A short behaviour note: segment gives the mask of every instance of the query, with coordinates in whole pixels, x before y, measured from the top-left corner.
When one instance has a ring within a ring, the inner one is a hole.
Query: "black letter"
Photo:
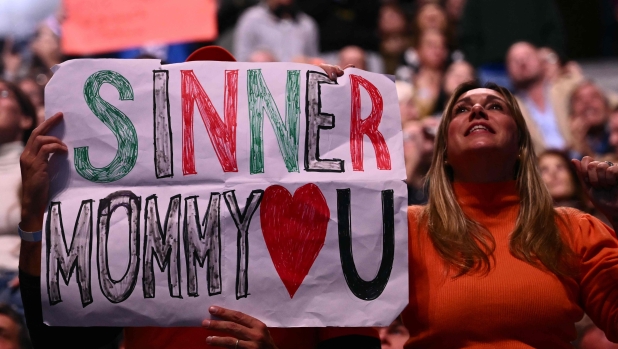
[[[234,190],[223,193],[227,206],[231,214],[238,231],[237,238],[237,262],[236,285],[236,299],[246,298],[248,294],[248,256],[249,252],[248,235],[249,226],[253,215],[259,206],[264,190],[253,190],[246,202],[244,212],[240,213]]]
[[[222,289],[221,280],[221,266],[220,262],[221,256],[220,227],[220,193],[211,193],[209,204],[204,218],[201,225],[199,221],[199,214],[197,202],[197,196],[185,197],[184,240],[185,254],[187,269],[187,283],[188,295],[192,297],[198,297],[198,286],[196,266],[196,261],[202,268],[208,256],[207,271],[208,291],[210,296],[220,294]]]
[[[164,225],[164,230],[162,230],[159,215],[157,197],[156,195],[151,195],[146,199],[145,210],[145,226],[143,260],[143,292],[145,298],[154,298],[155,293],[153,255],[156,259],[161,272],[168,266],[168,286],[171,297],[181,298],[180,283],[180,266],[179,262],[180,254],[179,242],[180,220],[180,206],[181,196],[177,195],[170,198]]]
[[[382,293],[388,282],[394,261],[394,190],[382,190],[382,211],[383,229],[382,258],[379,270],[375,278],[370,281],[366,281],[361,278],[358,273],[353,258],[351,236],[350,189],[337,189],[338,230],[339,232],[339,245],[340,255],[344,276],[349,287],[353,294],[357,297],[364,300],[374,300]]]
[[[67,286],[74,270],[76,271],[76,278],[80,291],[82,306],[85,307],[93,302],[91,288],[91,271],[90,258],[92,250],[92,228],[93,224],[92,213],[92,200],[84,200],[81,204],[75,224],[70,248],[67,247],[60,206],[61,202],[51,202],[49,209],[46,224],[46,231],[47,287],[50,304],[54,305],[62,301],[59,288],[59,273]]]
[[[170,112],[168,86],[169,74],[168,70],[154,70],[153,75],[154,129],[154,147],[155,153],[154,157],[156,178],[160,178],[173,177],[173,157],[172,134],[170,119]]]
[[[137,282],[138,270],[140,261],[139,252],[140,243],[139,232],[139,220],[141,208],[141,198],[136,196],[132,191],[116,191],[100,201],[98,212],[98,225],[97,229],[98,245],[98,257],[97,262],[99,270],[99,282],[101,290],[105,297],[112,303],[119,303],[127,299],[131,294]],[[129,249],[130,253],[129,264],[126,272],[120,280],[113,280],[109,271],[107,247],[109,232],[109,222],[114,211],[122,206],[126,209],[129,222]]]
[[[306,130],[304,158],[305,171],[312,172],[344,172],[344,161],[340,159],[320,159],[319,143],[320,129],[331,129],[335,127],[335,117],[333,114],[321,113],[321,84],[338,84],[330,79],[326,74],[313,71],[307,71],[306,96],[306,106],[305,110],[306,120]]]

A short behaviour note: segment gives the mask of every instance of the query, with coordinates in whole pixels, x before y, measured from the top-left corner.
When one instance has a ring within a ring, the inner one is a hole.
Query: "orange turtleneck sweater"
[[[577,277],[560,279],[553,274],[534,267],[512,256],[508,249],[510,235],[514,228],[520,206],[516,185],[514,182],[483,184],[454,183],[453,187],[458,202],[467,216],[488,228],[496,242],[495,263],[488,275],[468,274],[455,279],[446,275],[444,263],[435,250],[428,235],[426,225],[419,224],[418,216],[424,208],[416,206],[409,209],[409,229],[410,303],[403,313],[403,321],[412,335],[405,348],[572,348],[569,342],[576,338],[574,323],[582,318],[584,310],[612,341],[618,341],[618,242],[613,231],[594,217],[572,209],[559,209],[572,229],[572,233],[563,232],[568,243],[578,255],[581,274]]]

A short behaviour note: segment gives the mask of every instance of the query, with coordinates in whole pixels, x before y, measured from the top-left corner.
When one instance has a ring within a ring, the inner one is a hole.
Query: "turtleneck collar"
[[[455,195],[461,207],[465,210],[467,208],[485,210],[493,210],[506,208],[510,206],[518,206],[520,202],[516,181],[512,180],[513,181],[488,183],[473,183],[455,182],[452,184]]]
[[[0,144],[0,167],[13,166],[19,166],[19,157],[23,151],[24,147],[21,141],[15,141],[17,142],[12,142]]]

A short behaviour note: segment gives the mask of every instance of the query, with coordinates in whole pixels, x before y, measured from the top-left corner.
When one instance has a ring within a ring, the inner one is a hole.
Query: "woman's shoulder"
[[[416,222],[420,220],[424,214],[427,206],[425,205],[410,205],[412,206],[408,206],[408,218],[409,222]]]

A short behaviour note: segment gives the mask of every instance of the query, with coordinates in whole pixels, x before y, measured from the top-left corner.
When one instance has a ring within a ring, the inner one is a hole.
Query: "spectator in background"
[[[266,50],[259,50],[259,49],[250,54],[248,62],[253,62],[258,63],[265,62],[275,62],[277,61],[275,57],[270,51]]]
[[[257,5],[249,8],[240,16],[236,29],[234,39],[234,54],[238,61],[249,61],[251,53],[260,50],[267,50],[271,52],[277,61],[290,62],[300,56],[314,57],[318,55],[318,30],[316,22],[309,16],[299,10],[294,0],[265,0]]]
[[[343,68],[350,65],[354,67],[359,69],[366,70],[366,60],[365,53],[363,49],[357,46],[346,46],[340,51],[339,56],[339,66]]]
[[[28,98],[15,84],[0,80],[0,192],[2,196],[0,203],[0,302],[9,303],[22,308],[17,282],[20,239],[18,235],[17,228],[21,215],[20,195],[21,185],[20,156],[31,131],[34,128],[37,116],[34,107]]]
[[[27,329],[24,322],[19,314],[12,308],[9,305],[0,303],[0,348],[5,349],[28,349],[32,348],[29,338]]]
[[[440,120],[440,118],[428,117],[424,119],[411,121],[404,125],[403,131],[404,145],[404,155],[407,177],[406,181],[408,189],[408,205],[422,205],[427,203],[428,197],[428,183],[424,180],[431,165],[434,147],[435,137]]]
[[[547,68],[538,49],[530,43],[524,42],[517,42],[510,47],[506,57],[507,68],[509,76],[516,90],[516,96],[531,134],[535,150],[539,153],[547,148],[562,149],[567,149],[572,142],[567,109],[569,95],[574,88],[577,80],[560,80],[556,78],[547,80]]]
[[[421,36],[425,31],[432,30],[438,31],[445,34],[447,31],[447,16],[445,10],[438,4],[434,2],[427,2],[420,5],[417,11],[413,24],[413,44],[417,44]]]
[[[446,106],[446,104],[457,87],[458,86],[463,83],[475,80],[475,71],[471,64],[465,61],[461,60],[452,63],[447,69],[445,73],[441,90],[435,107],[432,113],[434,115],[441,115]]]
[[[466,1],[467,0],[446,0],[444,5],[447,17],[448,24],[447,27],[448,32],[448,36],[450,40],[451,48],[454,50],[459,48],[457,39],[458,29],[460,25],[461,18]]]
[[[397,3],[386,3],[380,8],[378,24],[378,28],[380,36],[380,51],[384,64],[386,74],[394,74],[401,61],[402,56],[410,44],[409,34],[406,14]]]
[[[410,84],[406,82],[400,81],[396,81],[395,85],[397,93],[401,117],[402,121],[402,126],[406,124],[410,121],[419,120],[419,113],[414,101],[414,87]]]
[[[403,66],[398,69],[397,74],[398,79],[412,82],[415,88],[415,95],[416,101],[421,117],[429,115],[433,112],[434,107],[441,89],[444,70],[447,63],[448,53],[445,36],[440,32],[436,30],[425,30],[420,37],[418,44],[415,49],[418,61],[416,66]]]
[[[610,153],[609,134],[606,125],[609,120],[610,108],[610,104],[608,99],[599,88],[592,81],[584,81],[578,85],[571,95],[569,104],[570,118],[570,127],[573,138],[572,149],[576,158],[588,155],[604,155]]]
[[[459,33],[459,43],[466,59],[478,68],[481,82],[492,81],[500,85],[509,86],[504,63],[505,56],[510,46],[515,43],[521,41],[529,42],[537,46],[545,46],[550,47],[562,55],[564,51],[563,38],[559,15],[553,0],[467,0],[461,22]]]
[[[42,86],[38,84],[34,78],[30,77],[26,77],[21,79],[17,82],[18,87],[28,96],[31,102],[34,106],[36,110],[37,118],[36,126],[37,125],[44,121],[45,116],[44,113],[44,90]]]
[[[587,199],[577,176],[575,167],[573,166],[567,153],[559,150],[549,149],[539,154],[538,159],[538,163],[542,178],[554,202],[554,207],[572,207],[591,214],[592,208]]]

